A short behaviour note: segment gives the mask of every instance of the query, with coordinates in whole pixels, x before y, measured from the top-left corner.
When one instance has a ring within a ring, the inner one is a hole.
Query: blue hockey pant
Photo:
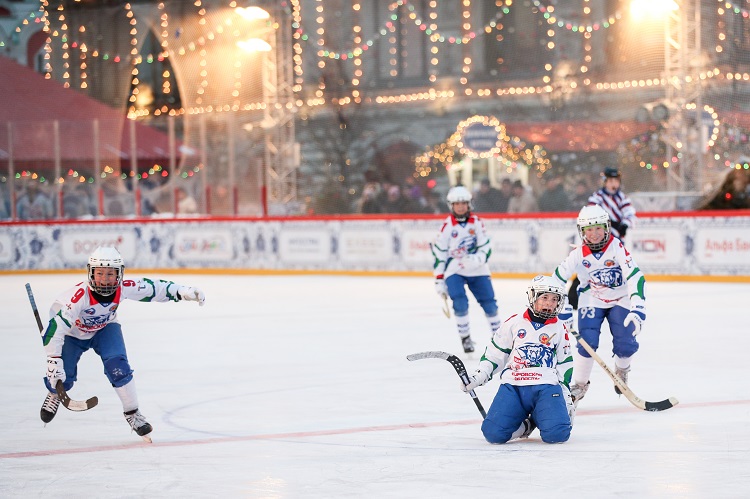
[[[459,317],[468,315],[469,311],[469,304],[468,297],[466,293],[466,285],[471,292],[488,317],[496,316],[498,309],[491,281],[490,276],[478,276],[468,277],[455,274],[450,276],[445,280],[449,295],[452,301],[454,313]]]
[[[494,399],[481,428],[486,440],[491,443],[505,443],[509,441],[512,435],[527,418],[531,417],[538,427],[542,440],[547,443],[560,443],[568,440],[572,429],[572,425],[567,410],[566,402],[560,385],[542,384],[538,385],[518,386],[502,383]]]
[[[94,350],[102,359],[105,374],[113,387],[122,387],[133,379],[133,372],[128,362],[126,350],[120,324],[116,323],[110,323],[89,339],[85,340],[66,335],[62,351],[62,357],[66,379],[63,385],[66,391],[71,389],[77,379],[77,365],[83,353],[90,349]],[[55,392],[45,376],[44,382],[48,390]]]
[[[619,306],[608,308],[582,307],[578,309],[578,325],[580,335],[594,350],[598,350],[601,329],[604,319],[606,318],[613,337],[613,354],[622,358],[630,357],[638,351],[639,345],[632,333],[634,326],[630,324],[627,328],[623,324],[625,318],[630,311],[626,308]],[[578,344],[578,353],[587,358],[591,356]]]

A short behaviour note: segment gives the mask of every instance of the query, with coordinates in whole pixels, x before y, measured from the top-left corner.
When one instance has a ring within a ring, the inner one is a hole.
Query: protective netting
[[[39,22],[20,24],[15,37],[1,40],[10,52],[24,53],[37,76],[20,67],[5,69],[14,83],[4,90],[7,102],[28,99],[21,112],[6,112],[0,126],[1,214],[3,218],[162,215],[233,215],[444,212],[446,188],[460,182],[477,192],[519,184],[536,200],[526,209],[551,211],[576,210],[582,200],[601,185],[601,172],[607,165],[621,170],[624,188],[642,212],[708,208],[747,208],[750,116],[750,1],[679,0],[660,11],[660,2],[601,0],[516,0],[441,2],[434,0],[296,0],[248,2],[200,1],[191,2],[48,1],[45,9],[31,8]],[[485,211],[507,211],[507,200],[484,206]],[[266,8],[267,18],[254,9],[236,10],[253,5]],[[547,202],[560,184],[565,195]],[[39,86],[46,73],[56,86]]]

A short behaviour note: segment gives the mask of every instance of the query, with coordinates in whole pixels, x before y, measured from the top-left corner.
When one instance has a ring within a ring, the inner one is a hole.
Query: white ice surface
[[[99,406],[78,414],[62,409],[46,428],[37,415],[44,397],[45,357],[23,285],[30,281],[44,315],[56,294],[79,280],[78,275],[0,275],[2,325],[0,331],[0,498],[62,497],[245,497],[249,498],[414,497],[749,497],[750,480],[750,402],[747,325],[750,284],[648,283],[648,318],[630,377],[630,387],[644,400],[661,400],[672,395],[680,400],[678,407],[659,413],[640,412],[616,394],[602,369],[594,365],[591,388],[581,404],[570,441],[564,444],[546,445],[537,436],[503,445],[486,444],[479,429],[481,417],[448,362],[434,359],[407,362],[406,354],[428,350],[461,351],[453,320],[445,319],[430,279],[405,277],[160,275],[205,289],[208,298],[205,308],[189,302],[157,304],[126,302],[120,307],[120,318],[138,387],[141,409],[154,426],[152,445],[132,434],[122,416],[120,403],[103,374],[99,357],[89,351],[82,359],[73,398],[99,397]],[[494,280],[503,317],[525,307],[525,280]],[[474,338],[484,344],[489,337],[488,326],[476,302],[470,302]],[[494,381],[477,391],[487,409],[498,385]],[[605,334],[599,353],[611,364],[611,344]],[[460,354],[471,372],[482,348],[470,356]]]

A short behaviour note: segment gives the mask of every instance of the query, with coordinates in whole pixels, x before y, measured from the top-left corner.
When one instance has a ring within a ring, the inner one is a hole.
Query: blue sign
[[[485,153],[490,151],[497,146],[498,134],[495,126],[478,123],[473,123],[464,128],[463,133],[463,143],[466,148],[477,153]]]

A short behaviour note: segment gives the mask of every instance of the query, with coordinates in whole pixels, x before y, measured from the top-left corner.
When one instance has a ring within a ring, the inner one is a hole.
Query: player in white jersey
[[[457,186],[450,189],[446,198],[452,213],[444,222],[431,248],[434,258],[434,272],[436,292],[441,296],[451,298],[458,331],[465,353],[474,352],[474,345],[470,335],[469,312],[469,303],[465,288],[467,286],[483,309],[493,332],[499,328],[501,323],[487,261],[491,253],[490,240],[482,220],[470,212],[472,195],[464,186]]]
[[[556,318],[565,303],[565,288],[553,277],[540,275],[533,279],[527,291],[528,307],[524,312],[514,315],[504,322],[485,350],[477,369],[463,389],[468,391],[486,383],[494,374],[499,373],[501,384],[482,425],[482,432],[489,443],[504,443],[514,438],[528,436],[535,426],[539,428],[542,440],[548,443],[560,443],[568,440],[571,432],[574,409],[569,389],[573,367],[573,360],[569,334],[564,322]]]
[[[123,279],[124,267],[122,257],[114,247],[99,247],[88,257],[88,282],[82,282],[60,294],[50,309],[50,320],[42,338],[47,358],[47,371],[44,382],[48,392],[40,413],[41,419],[46,423],[50,422],[56,414],[60,401],[55,391],[56,381],[61,380],[66,391],[71,389],[77,379],[77,365],[84,352],[92,348],[102,359],[105,374],[121,401],[125,418],[133,430],[145,439],[153,429],[139,410],[133,372],[129,363],[120,324],[117,317],[117,310],[121,302],[127,299],[144,302],[196,301],[202,306],[205,301],[205,294],[198,288],[179,285],[169,281],[145,279]]]
[[[554,275],[563,285],[573,274],[577,274],[581,282],[579,293],[578,323],[580,335],[595,351],[598,347],[602,323],[606,319],[613,337],[613,351],[615,358],[616,373],[626,382],[631,368],[631,358],[640,348],[635,336],[641,332],[646,316],[645,305],[645,277],[620,239],[611,235],[609,215],[600,207],[593,205],[582,208],[577,218],[577,227],[584,244],[572,250],[566,259],[556,268]],[[570,388],[576,405],[589,389],[593,360],[579,344],[574,371],[574,385]]]
[[[621,189],[622,180],[620,171],[614,167],[606,167],[602,173],[602,188],[593,193],[588,200],[588,205],[599,205],[609,215],[612,235],[624,242],[628,228],[634,226],[636,219],[636,211],[630,199]],[[569,302],[574,309],[578,309],[578,287],[581,281],[577,278],[573,280],[568,294]]]

